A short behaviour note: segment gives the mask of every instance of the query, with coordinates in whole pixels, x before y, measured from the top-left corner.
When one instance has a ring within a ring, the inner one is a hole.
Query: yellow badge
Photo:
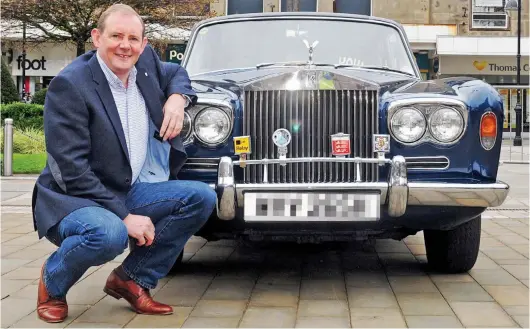
[[[243,154],[249,154],[251,153],[250,144],[250,136],[237,136],[239,137],[234,137],[234,152],[236,155]]]

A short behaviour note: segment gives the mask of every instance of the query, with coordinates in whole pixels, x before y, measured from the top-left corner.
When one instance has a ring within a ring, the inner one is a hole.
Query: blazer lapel
[[[150,78],[146,69],[138,65],[137,68],[136,84],[137,84],[142,94],[147,108],[150,116],[158,131],[160,130],[163,120],[162,105],[158,97],[158,93],[153,82]]]
[[[130,162],[129,154],[123,129],[117,108],[109,85],[96,57],[95,52],[94,55],[89,61],[89,64],[91,68],[93,74],[93,78],[96,84],[96,90],[101,100],[113,126],[116,133],[120,142],[122,149],[126,156],[128,161]]]
[[[160,92],[146,69],[140,65],[137,65],[137,73],[136,82],[143,96],[147,108],[151,118],[157,130],[160,131],[163,121],[163,105],[161,102],[159,97],[157,96]],[[178,136],[168,141],[170,145],[176,150],[186,155],[185,149],[181,138]]]

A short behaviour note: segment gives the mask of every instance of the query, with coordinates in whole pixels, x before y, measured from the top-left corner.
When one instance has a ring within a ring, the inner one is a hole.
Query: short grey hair
[[[121,13],[130,14],[136,16],[140,21],[142,25],[142,37],[146,36],[145,35],[145,24],[142,18],[131,6],[124,4],[113,4],[104,11],[101,15],[99,19],[97,24],[97,28],[102,32],[104,31],[106,20],[111,14],[116,13]]]

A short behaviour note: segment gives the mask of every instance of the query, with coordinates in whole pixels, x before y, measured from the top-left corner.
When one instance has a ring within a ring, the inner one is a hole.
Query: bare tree
[[[76,45],[77,57],[85,52],[85,45],[90,38],[91,30],[96,27],[98,18],[107,7],[118,1],[114,0],[2,0],[1,7],[1,15],[3,34],[7,31],[22,31],[22,27],[25,23],[27,30],[27,42],[40,42],[44,41],[61,43],[72,42]],[[180,28],[189,29],[193,23],[201,19],[214,15],[209,9],[210,0],[125,0],[119,2],[127,4],[136,9],[143,18],[146,24],[146,35],[157,35],[158,41],[172,38],[172,28]]]

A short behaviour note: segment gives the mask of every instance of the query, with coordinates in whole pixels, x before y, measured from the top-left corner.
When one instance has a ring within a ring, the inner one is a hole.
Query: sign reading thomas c
[[[174,63],[181,64],[182,61],[184,57],[185,50],[187,45],[185,44],[171,44],[173,45],[168,45],[166,49],[166,61]]]
[[[445,75],[494,75],[515,76],[517,73],[517,65],[515,56],[479,56],[475,57],[469,56],[441,56],[441,66],[440,64],[441,73]],[[522,56],[521,59],[520,68],[521,74],[527,74],[530,70],[529,56]]]

